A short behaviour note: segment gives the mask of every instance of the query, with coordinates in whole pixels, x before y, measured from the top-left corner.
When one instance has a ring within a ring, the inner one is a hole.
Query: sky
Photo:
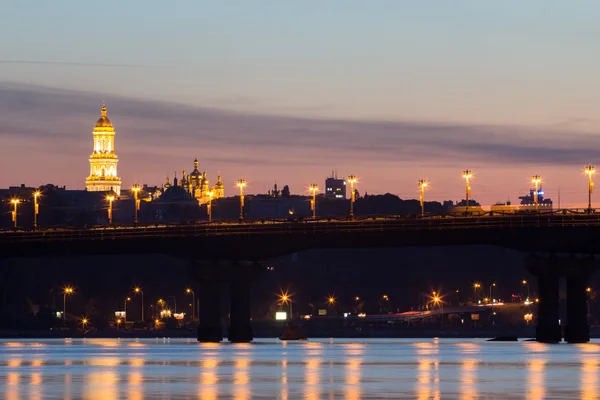
[[[531,175],[542,175],[545,193],[556,201],[560,190],[563,206],[585,203],[587,186],[583,165],[600,163],[600,3],[594,0],[414,1],[389,0],[217,1],[59,1],[9,0],[3,4],[0,57],[0,186],[53,183],[83,189],[92,145],[91,131],[104,100],[117,131],[116,148],[124,188],[134,183],[160,184],[175,171],[190,171],[195,157],[213,182],[220,171],[228,194],[234,194],[234,181],[242,176],[250,182],[249,193],[263,193],[276,182],[302,194],[313,181],[324,186],[324,179],[335,168],[340,176],[359,175],[359,192],[396,194],[404,198],[415,198],[418,178],[431,181],[428,200],[459,200],[465,196],[460,172],[467,168],[475,172],[472,197],[484,204],[516,199],[528,190]]]

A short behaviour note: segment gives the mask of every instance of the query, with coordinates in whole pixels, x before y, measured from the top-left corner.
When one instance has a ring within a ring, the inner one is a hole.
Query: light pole
[[[435,306],[441,307],[441,313],[440,326],[443,326],[444,312],[443,305],[443,301],[439,295],[434,290],[432,299]]]
[[[312,217],[316,219],[316,193],[317,193],[319,189],[317,184],[314,183],[309,186],[309,191],[310,191],[312,195],[311,204]]]
[[[109,201],[109,205],[108,214],[109,225],[112,225],[113,217],[113,202],[115,199],[116,198],[112,195],[108,195],[106,198],[107,201]]]
[[[135,287],[134,290],[135,293],[141,295],[141,317],[142,323],[144,320],[144,297],[143,299],[144,294],[140,287]]]
[[[532,182],[534,185],[534,197],[535,211],[538,212],[539,210],[539,197],[538,199],[539,186],[542,181],[541,177],[538,175],[534,175],[532,178]]]
[[[424,179],[420,179],[418,182],[420,197],[419,197],[421,209],[421,214],[423,217],[425,213],[424,210],[424,205],[425,205],[424,201],[425,191],[428,186],[428,182]]]
[[[124,301],[124,325],[126,324],[127,318],[127,302],[131,300],[131,298],[130,297],[126,297]]]
[[[208,222],[212,222],[212,200],[214,196],[214,191],[210,190],[212,191],[207,192],[208,199],[207,208],[208,218]]]
[[[63,321],[66,321],[66,299],[67,295],[70,295],[74,293],[74,289],[73,288],[69,286],[65,286],[63,289]]]
[[[493,304],[492,295],[492,287],[495,287],[496,285],[496,283],[492,283],[490,286],[490,294],[489,299],[490,297],[490,302],[492,302]]]
[[[594,184],[594,183],[592,178],[595,173],[595,167],[592,165],[587,165],[585,168],[585,173],[588,177],[588,213],[590,213],[591,215],[592,209],[591,201]]]
[[[195,306],[195,295],[194,291],[190,288],[187,288],[186,291],[187,294],[191,294],[192,296],[193,301],[192,302],[192,320],[194,320],[196,319]]]
[[[134,184],[131,189],[134,195],[135,204],[134,205],[134,224],[137,225],[138,223],[138,214],[140,206],[140,201],[138,198],[138,193],[139,193],[141,189],[139,185],[138,184]]]
[[[288,292],[285,292],[281,291],[281,293],[279,296],[279,301],[280,299],[282,305],[285,304],[289,304],[290,320],[293,320],[293,312],[291,295],[288,294]]]
[[[465,180],[466,190],[466,203],[465,214],[468,214],[469,202],[469,200],[471,192],[470,180],[472,179],[473,175],[471,170],[467,169],[463,171],[463,175],[462,175]]]
[[[529,282],[526,280],[522,280],[522,284],[527,286],[527,301],[529,301],[530,294],[529,287]]]
[[[34,230],[35,229],[37,229],[37,216],[39,212],[39,208],[38,199],[41,195],[41,192],[38,190],[33,193],[34,206],[33,225]]]
[[[18,199],[14,198],[16,199],[12,199],[9,201],[13,204],[14,208],[12,212],[12,217],[13,225],[16,230],[17,226],[17,216],[18,204],[20,203],[20,199]]]
[[[243,219],[244,198],[243,191],[247,184],[246,180],[242,179],[238,179],[236,183],[240,191],[240,221],[244,220]]]
[[[354,219],[354,212],[355,192],[355,186],[358,181],[358,177],[354,175],[350,175],[348,178],[348,182],[350,185],[351,194],[350,201],[350,211],[349,215],[350,219]]]
[[[88,324],[88,319],[86,318],[82,318],[81,322],[82,324],[82,330],[84,330],[86,325]]]
[[[335,305],[336,299],[333,295],[329,295],[327,299],[328,305],[331,307]]]
[[[473,291],[474,295],[473,299],[473,303],[477,303],[477,292],[478,290],[481,286],[481,284],[477,282],[476,281],[473,285]]]

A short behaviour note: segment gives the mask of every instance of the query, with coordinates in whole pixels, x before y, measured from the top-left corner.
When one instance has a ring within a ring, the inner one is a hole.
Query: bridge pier
[[[577,273],[567,276],[567,324],[565,330],[565,341],[572,343],[586,343],[590,340],[587,313],[588,309],[586,288],[588,279],[584,271],[574,271]]]
[[[538,312],[538,324],[536,328],[536,341],[544,343],[557,343],[561,341],[562,337],[561,327],[559,323],[559,276],[552,267],[546,271],[538,274],[538,291],[539,295]]]
[[[197,340],[200,342],[206,342],[210,343],[221,342],[223,338],[223,330],[221,324],[221,284],[217,281],[201,281],[199,291],[199,321],[197,329]]]
[[[253,341],[253,332],[251,324],[250,282],[244,279],[238,279],[230,282],[230,321],[228,331],[228,341],[235,343],[244,343]]]

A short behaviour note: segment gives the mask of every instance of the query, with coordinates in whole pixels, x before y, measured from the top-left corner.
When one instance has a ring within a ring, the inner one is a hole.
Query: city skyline
[[[86,171],[90,135],[99,107],[105,100],[119,132],[119,166],[125,188],[135,183],[160,184],[175,171],[188,170],[195,157],[211,176],[222,173],[227,194],[235,191],[235,180],[243,177],[249,181],[248,193],[263,193],[275,183],[288,184],[294,193],[306,193],[310,183],[320,183],[335,167],[341,176],[359,175],[359,192],[396,194],[403,198],[418,198],[418,179],[430,181],[427,200],[462,200],[461,170],[474,170],[473,198],[485,205],[516,199],[529,191],[531,175],[542,175],[545,193],[557,203],[559,187],[562,206],[585,206],[587,182],[582,167],[600,161],[599,122],[595,115],[600,93],[593,78],[600,61],[596,48],[598,34],[595,22],[600,6],[590,1],[579,0],[578,7],[543,2],[484,4],[462,0],[451,5],[403,4],[387,1],[367,5],[356,2],[321,4],[306,2],[302,4],[182,4],[175,13],[168,5],[150,2],[139,15],[137,1],[123,6],[108,0],[100,8],[119,11],[110,16],[114,29],[106,30],[103,24],[89,24],[87,10],[62,3],[30,10],[15,2],[6,8],[11,17],[0,29],[7,37],[27,20],[35,21],[18,41],[9,42],[0,58],[1,168],[12,173],[0,177],[0,186],[53,183],[83,189],[81,174]],[[55,15],[64,20],[63,32],[51,28]]]

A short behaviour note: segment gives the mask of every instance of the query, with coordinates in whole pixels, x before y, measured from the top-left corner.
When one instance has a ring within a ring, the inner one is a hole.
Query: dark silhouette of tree
[[[290,190],[288,185],[285,185],[282,190],[281,193],[281,197],[288,198],[290,197]]]

